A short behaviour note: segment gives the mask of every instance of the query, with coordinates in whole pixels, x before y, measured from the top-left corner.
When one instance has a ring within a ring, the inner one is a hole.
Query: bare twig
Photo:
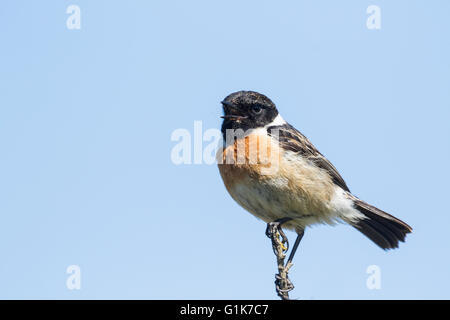
[[[275,255],[277,260],[278,272],[275,276],[275,284],[277,293],[280,298],[284,300],[289,300],[289,293],[294,287],[294,286],[288,277],[288,272],[293,264],[289,261],[286,266],[285,263],[286,253],[288,249],[287,245],[288,243],[286,237],[281,229],[278,224],[269,224],[266,232],[267,236],[271,239],[273,251]]]

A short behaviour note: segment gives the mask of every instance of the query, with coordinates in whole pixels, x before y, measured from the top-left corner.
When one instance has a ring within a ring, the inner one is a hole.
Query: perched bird
[[[222,129],[224,144],[218,153],[219,170],[226,188],[233,199],[246,210],[269,224],[277,224],[281,232],[281,227],[296,231],[298,235],[289,259],[291,261],[307,226],[315,224],[326,224],[333,225],[337,222],[345,222],[354,227],[383,249],[397,248],[400,241],[404,242],[406,234],[411,232],[412,228],[403,221],[361,200],[351,193],[346,183],[337,170],[314,146],[306,137],[283,119],[272,101],[264,95],[253,91],[239,91],[229,95],[221,102],[224,110]],[[261,158],[272,160],[273,163],[261,160]]]

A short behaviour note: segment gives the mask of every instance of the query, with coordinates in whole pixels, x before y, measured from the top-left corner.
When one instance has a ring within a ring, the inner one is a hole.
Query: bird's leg
[[[292,263],[292,261],[299,245],[304,235],[304,230],[297,230],[297,237],[295,241],[294,245],[289,256],[288,260],[286,264],[286,267],[290,266]]]
[[[281,218],[267,224],[266,232],[265,232],[267,237],[271,239],[272,241],[274,252],[277,256],[277,246],[281,246],[282,250],[282,254],[287,252],[289,248],[289,244],[287,236],[286,236],[281,227],[282,225],[283,224],[293,219],[289,218],[285,217],[287,218]]]

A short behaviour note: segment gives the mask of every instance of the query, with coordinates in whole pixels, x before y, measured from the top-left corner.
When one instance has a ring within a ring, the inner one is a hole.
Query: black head
[[[230,129],[241,129],[245,131],[249,129],[253,129],[263,127],[272,122],[277,117],[278,112],[274,103],[269,98],[262,94],[251,91],[238,91],[227,96],[222,102],[224,112],[222,128],[222,133],[225,134],[225,130]]]

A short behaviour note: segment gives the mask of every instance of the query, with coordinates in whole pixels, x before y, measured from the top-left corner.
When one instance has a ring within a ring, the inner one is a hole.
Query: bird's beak
[[[226,101],[221,101],[222,106],[223,105],[225,113],[227,113],[223,116],[221,116],[221,118],[226,119],[238,120],[245,119],[248,117],[246,116],[242,116],[237,114],[238,112],[238,110],[234,104],[230,102]]]
[[[220,117],[220,118],[225,119],[241,120],[244,119],[248,118],[247,116],[231,115],[225,115]]]

